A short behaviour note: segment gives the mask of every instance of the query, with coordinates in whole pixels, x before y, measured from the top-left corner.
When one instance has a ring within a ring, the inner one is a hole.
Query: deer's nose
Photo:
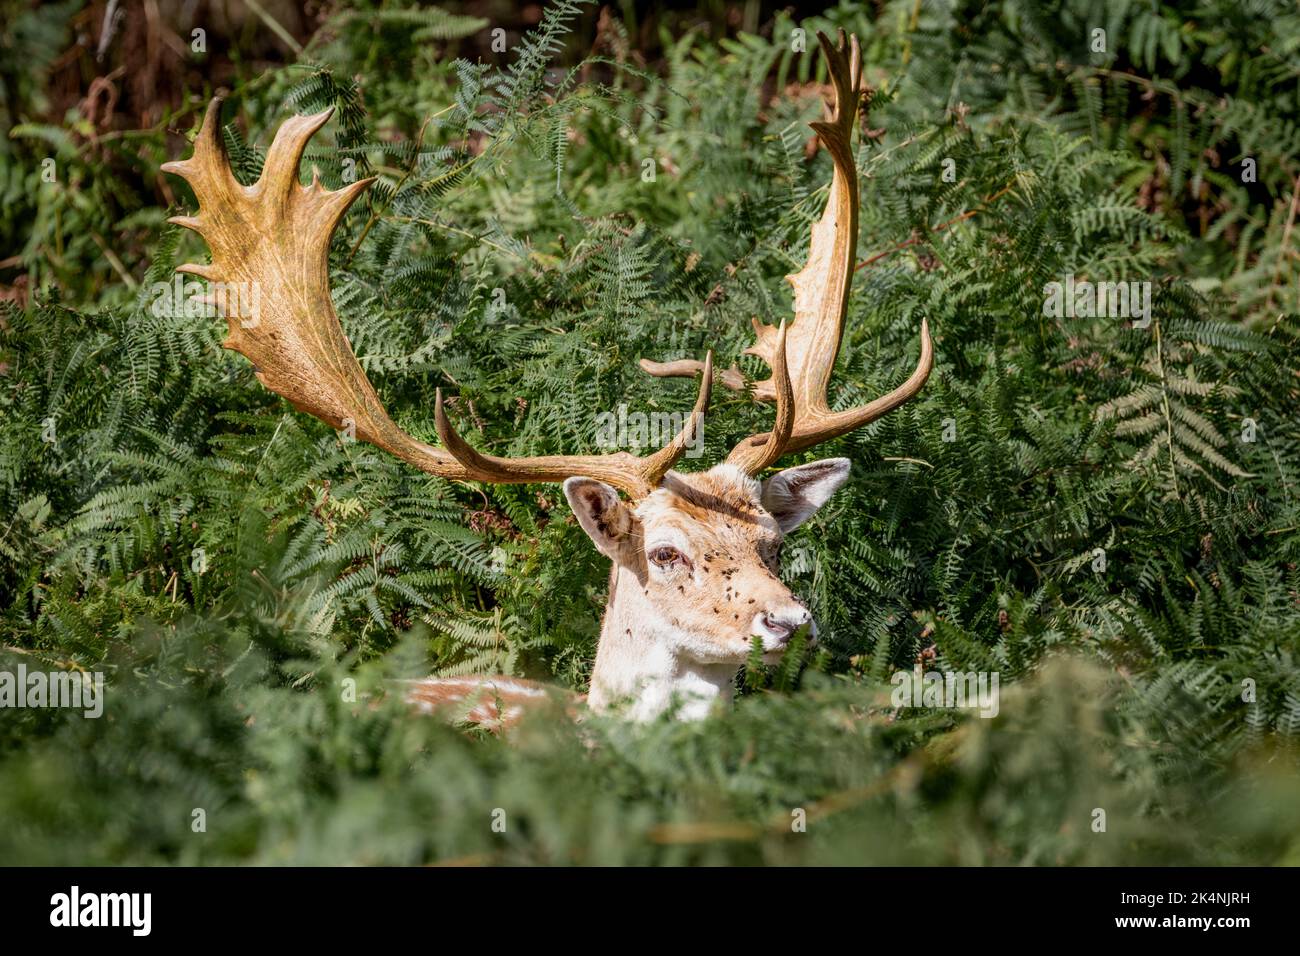
[[[766,611],[762,614],[760,620],[763,627],[768,633],[783,643],[788,641],[794,632],[811,619],[811,615],[807,608],[796,604]]]

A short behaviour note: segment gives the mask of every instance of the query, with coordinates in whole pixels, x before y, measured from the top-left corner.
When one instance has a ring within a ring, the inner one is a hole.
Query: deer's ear
[[[850,460],[842,458],[822,460],[783,470],[764,482],[762,488],[762,504],[777,521],[782,533],[788,533],[802,524],[842,486],[849,476]]]
[[[583,477],[571,477],[563,483],[564,493],[581,526],[602,553],[614,560],[621,560],[632,541],[635,519],[630,507],[621,501],[616,490],[603,482]]]

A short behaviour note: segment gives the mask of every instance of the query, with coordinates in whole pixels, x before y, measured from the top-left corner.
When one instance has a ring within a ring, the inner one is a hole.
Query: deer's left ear
[[[851,465],[848,459],[837,458],[822,460],[786,469],[766,480],[762,486],[762,504],[777,521],[782,533],[788,533],[802,524],[838,490],[848,478]]]
[[[636,521],[631,509],[620,499],[617,491],[608,484],[586,477],[571,477],[564,482],[563,487],[567,499],[581,526],[602,553],[617,562],[625,557],[631,544]]]

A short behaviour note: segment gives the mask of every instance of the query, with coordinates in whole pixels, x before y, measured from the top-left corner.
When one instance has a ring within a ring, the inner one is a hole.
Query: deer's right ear
[[[564,481],[563,488],[567,499],[581,526],[601,552],[615,561],[621,561],[632,544],[632,535],[635,525],[635,518],[630,508],[620,499],[617,491],[609,485],[591,478],[573,477]]]
[[[848,478],[851,465],[849,459],[835,458],[822,460],[782,470],[764,482],[762,488],[763,505],[776,520],[783,533],[789,533],[803,523],[839,489]]]

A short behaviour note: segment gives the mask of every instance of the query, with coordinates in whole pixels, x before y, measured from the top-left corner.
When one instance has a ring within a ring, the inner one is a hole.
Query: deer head
[[[211,265],[185,264],[177,270],[205,278],[216,290],[210,300],[224,309],[230,333],[224,344],[251,359],[260,382],[295,406],[430,473],[458,481],[509,483],[560,482],[580,525],[613,564],[607,608],[592,678],[590,705],[600,711],[628,699],[634,717],[650,717],[678,700],[682,717],[702,714],[714,698],[729,696],[731,682],[757,636],[768,656],[777,656],[812,615],[777,576],[780,542],[842,486],[850,471],[847,459],[828,459],[769,473],[779,459],[860,427],[904,403],[921,389],[933,364],[932,341],[922,320],[920,363],[897,389],[861,407],[831,411],[825,391],[837,356],[855,263],[859,197],[850,139],[861,95],[861,57],[856,37],[847,44],[842,33],[836,46],[819,33],[835,92],[825,120],[812,124],[835,166],[825,213],[814,225],[806,267],[788,278],[794,287],[795,319],[774,328],[753,320],[757,343],[747,351],[766,361],[773,374],[752,388],[756,399],[775,403],[775,427],[737,443],[725,463],[698,474],[671,470],[701,428],[713,384],[712,354],[701,362],[641,363],[653,376],[699,375],[698,399],[682,431],[655,453],[501,458],[476,451],[451,427],[439,389],[434,403],[438,448],[410,436],[391,420],[356,359],[332,307],[327,253],[333,230],[370,179],[333,191],[298,183],[298,168],[307,140],[329,120],[330,112],[292,118],[279,127],[258,182],[245,188],[233,178],[219,135],[219,100],[210,104],[190,159],[162,166],[190,182],[200,203],[198,215],[170,220],[200,233],[211,248]],[[222,286],[251,287],[257,295],[223,298]],[[747,387],[734,368],[720,378],[727,388]],[[246,311],[249,298],[260,305],[255,316]],[[498,692],[509,680],[489,678]]]

